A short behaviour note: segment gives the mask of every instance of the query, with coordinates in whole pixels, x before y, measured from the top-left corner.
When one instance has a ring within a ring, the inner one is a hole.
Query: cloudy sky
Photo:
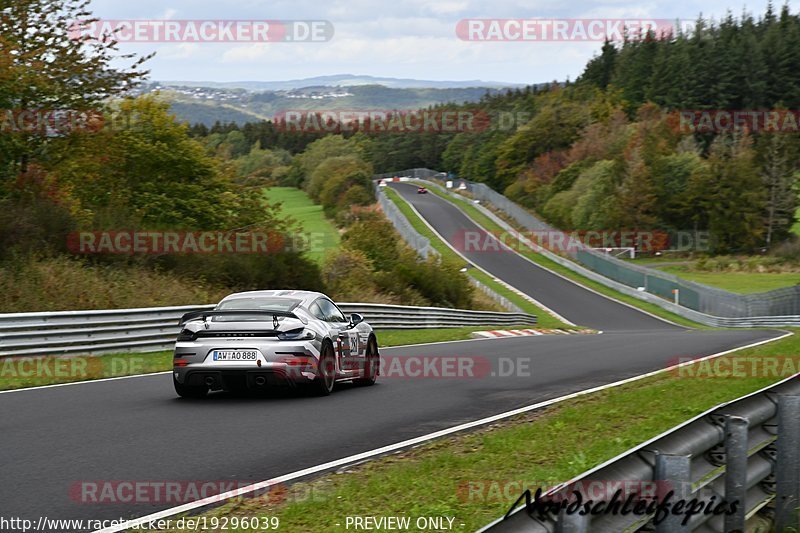
[[[610,0],[603,2],[583,0],[366,0],[137,0],[131,3],[115,0],[93,0],[91,7],[98,18],[112,20],[326,20],[333,24],[335,35],[328,43],[124,43],[122,50],[139,53],[158,52],[149,65],[154,80],[225,81],[259,80],[274,81],[343,73],[439,80],[486,80],[520,83],[530,83],[573,78],[580,74],[585,63],[601,47],[599,42],[471,42],[458,39],[455,26],[461,19],[695,19],[702,11],[703,17],[718,18],[730,10],[737,16],[744,9],[759,16],[764,12],[768,0],[707,0],[702,3],[686,0]],[[788,3],[796,13],[800,0]]]

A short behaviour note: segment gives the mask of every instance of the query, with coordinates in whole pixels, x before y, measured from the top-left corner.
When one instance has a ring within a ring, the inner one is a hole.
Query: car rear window
[[[300,300],[285,298],[237,298],[221,302],[217,307],[217,310],[250,310],[291,312],[300,304]]]

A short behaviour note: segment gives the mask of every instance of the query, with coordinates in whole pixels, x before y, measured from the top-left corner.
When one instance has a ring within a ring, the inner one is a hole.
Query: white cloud
[[[706,16],[719,19],[729,9],[738,16],[743,5],[726,0],[708,0],[701,6],[690,0],[579,0],[571,2],[560,0],[495,0],[491,3],[479,0],[277,0],[138,0],[132,3],[113,0],[93,0],[91,7],[101,18],[220,19],[330,20],[335,28],[335,37],[328,43],[209,44],[122,45],[122,50],[142,53],[157,50],[159,55],[149,63],[153,79],[220,80],[278,80],[328,74],[346,73],[447,80],[476,79],[530,83],[575,77],[581,73],[586,62],[600,47],[600,43],[481,43],[460,41],[455,34],[455,24],[463,18],[591,18],[694,19],[701,9]],[[749,0],[746,6],[757,15],[763,13],[767,0]]]

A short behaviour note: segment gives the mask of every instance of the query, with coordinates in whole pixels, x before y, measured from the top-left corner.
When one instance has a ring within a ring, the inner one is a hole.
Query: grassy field
[[[531,302],[506,287],[484,272],[477,269],[469,269],[468,274],[506,298],[526,312],[537,316],[538,325],[544,328],[574,328],[562,322]],[[441,254],[443,258],[462,263],[466,262],[440,239],[430,229],[416,214],[405,200],[394,190],[386,187],[385,191],[389,199],[393,201],[418,233],[429,239],[431,245]]]
[[[766,272],[762,273],[756,272],[706,271],[694,270],[688,266],[664,266],[657,269],[675,275],[684,279],[704,284],[737,293],[757,293],[800,284],[800,273],[794,272]]]
[[[286,487],[278,486],[255,498],[230,502],[203,515],[209,520],[215,517],[278,517],[281,531],[342,531],[346,516],[444,516],[454,518],[455,531],[472,531],[503,515],[525,488],[553,485],[564,481],[649,439],[714,406],[762,388],[780,380],[778,376],[741,378],[699,378],[675,371],[662,374],[560,403],[474,432],[438,441]],[[800,340],[794,336],[739,352],[734,357],[775,356],[798,354]]]
[[[40,357],[0,358],[0,390],[8,390],[39,386],[145,374],[172,370],[172,351],[163,352],[115,354],[93,356],[50,356]],[[470,339],[473,332],[491,329],[498,329],[497,326],[476,326],[472,327],[407,330],[378,330],[377,334],[380,347],[388,347],[415,344],[452,341]],[[503,326],[504,329],[530,328],[531,325]]]
[[[320,264],[324,260],[325,253],[330,249],[338,247],[340,240],[340,236],[336,228],[324,215],[322,206],[314,204],[304,191],[291,187],[273,187],[265,190],[265,196],[269,203],[281,203],[281,213],[299,222],[311,245],[308,256]]]
[[[582,285],[620,301],[624,302],[655,315],[659,316],[678,324],[700,329],[708,329],[707,327],[671,313],[656,305],[636,299],[609,288],[602,284],[589,279],[551,260],[539,253],[524,247],[518,247],[517,251],[534,262]],[[468,216],[485,229],[507,242],[513,242],[504,229],[488,217],[466,199],[462,200],[442,193],[435,188],[431,188],[431,191],[446,200],[458,205]]]

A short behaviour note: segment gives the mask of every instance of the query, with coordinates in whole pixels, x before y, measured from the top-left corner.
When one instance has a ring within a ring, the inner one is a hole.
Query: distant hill
[[[380,85],[390,88],[437,88],[441,89],[475,87],[504,88],[523,87],[524,84],[477,80],[451,81],[422,80],[401,78],[379,77],[364,75],[338,74],[293,80],[281,81],[248,81],[226,82],[198,81],[160,81],[161,85],[169,86],[202,87],[228,89],[244,89],[250,91],[283,91],[315,86],[337,87],[350,87],[364,85]]]
[[[240,123],[272,118],[278,114],[290,110],[318,111],[337,110],[395,110],[418,109],[445,103],[455,103],[476,102],[488,93],[495,94],[508,89],[481,87],[440,88],[396,88],[379,85],[355,85],[347,87],[311,86],[298,89],[254,92],[241,88],[228,88],[181,85],[167,85],[163,82],[151,84],[143,88],[142,93],[158,91],[163,98],[171,104],[173,113],[183,122],[213,125],[215,121]]]
[[[200,123],[210,126],[216,122],[227,123],[234,122],[239,124],[243,124],[247,122],[253,122],[261,120],[260,117],[240,111],[240,110],[212,104],[203,103],[179,102],[171,101],[171,112],[175,114],[179,122],[186,122],[190,124]]]

